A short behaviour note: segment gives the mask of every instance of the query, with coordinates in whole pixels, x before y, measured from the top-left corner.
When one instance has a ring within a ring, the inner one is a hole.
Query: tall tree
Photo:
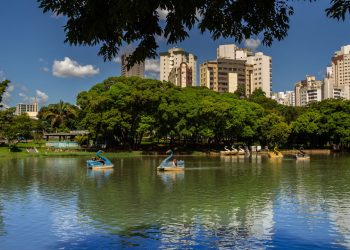
[[[294,11],[289,0],[215,0],[152,0],[148,1],[140,0],[127,1],[117,0],[112,1],[108,0],[60,0],[37,0],[44,12],[50,11],[67,17],[67,22],[64,28],[66,33],[65,42],[75,45],[92,45],[101,44],[99,54],[110,60],[116,56],[120,47],[125,43],[130,44],[138,41],[138,45],[129,61],[129,66],[148,57],[155,57],[158,46],[157,37],[164,37],[168,44],[175,44],[184,40],[189,36],[188,30],[192,30],[196,24],[202,33],[209,32],[213,39],[233,37],[237,43],[256,35],[262,34],[264,45],[271,45],[274,39],[280,40],[286,37],[289,26],[289,20]],[[350,9],[349,0],[332,0],[330,7],[325,11],[329,17],[343,20]],[[166,18],[160,15],[166,13]],[[312,2],[317,0],[308,0]]]
[[[71,124],[74,119],[78,117],[78,108],[68,103],[64,103],[61,99],[60,102],[56,104],[51,104],[47,107],[43,107],[39,112],[39,116],[42,120],[46,120],[51,124],[51,128],[72,129],[72,124]]]

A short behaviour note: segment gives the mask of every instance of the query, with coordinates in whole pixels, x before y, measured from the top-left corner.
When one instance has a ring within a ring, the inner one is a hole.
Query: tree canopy
[[[65,42],[74,45],[101,45],[99,55],[110,60],[116,56],[121,46],[125,44],[138,43],[137,48],[129,59],[129,66],[141,61],[148,57],[155,58],[158,46],[157,37],[162,37],[170,44],[175,44],[184,40],[189,36],[189,30],[197,26],[202,33],[209,32],[213,39],[226,38],[230,37],[239,42],[257,35],[262,35],[264,45],[271,45],[274,39],[281,40],[286,37],[289,27],[289,20],[294,11],[290,0],[238,0],[234,1],[228,0],[152,0],[148,1],[140,0],[127,1],[119,0],[82,0],[37,0],[44,12],[51,11],[59,15],[67,16],[67,22],[64,28],[66,35]],[[346,13],[350,11],[350,0],[332,0],[329,8],[325,10],[328,18],[345,19]],[[160,14],[165,12],[166,18]],[[313,2],[318,0],[308,0]]]

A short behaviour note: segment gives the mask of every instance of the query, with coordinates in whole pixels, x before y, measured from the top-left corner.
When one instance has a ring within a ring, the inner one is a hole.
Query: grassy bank
[[[10,152],[8,146],[0,146],[0,158],[13,158],[36,157],[91,157],[95,155],[95,152],[90,150],[89,151],[82,149],[60,150],[53,151],[49,150],[45,147],[38,147],[32,143],[18,143],[17,145],[16,152]],[[141,149],[132,151],[130,150],[117,150],[113,152],[108,152],[104,153],[105,156],[113,158],[124,157],[136,157],[144,155],[157,155],[164,156],[166,151],[167,147],[161,147],[163,148]],[[201,156],[210,155],[217,156],[221,153],[217,150],[197,150],[190,148],[176,148],[175,155],[180,155]],[[324,149],[308,150],[304,150],[309,154],[330,154],[332,151],[328,149]],[[280,150],[285,154],[295,154],[299,150],[291,149],[284,149]],[[33,153],[27,152],[27,148],[34,148],[35,146],[39,153]],[[267,152],[261,152],[262,154]]]
[[[60,151],[53,152],[44,148],[40,148],[36,147],[39,153],[33,153],[27,152],[27,148],[33,147],[33,145],[22,143],[24,144],[18,144],[15,152],[11,152],[7,146],[0,146],[0,158],[13,158],[36,157],[55,157],[60,156],[64,157],[77,156],[83,156],[90,157],[96,154],[93,152],[89,152],[82,150]],[[141,151],[120,151],[116,152],[108,152],[103,155],[110,157],[133,157],[140,156],[144,153]]]

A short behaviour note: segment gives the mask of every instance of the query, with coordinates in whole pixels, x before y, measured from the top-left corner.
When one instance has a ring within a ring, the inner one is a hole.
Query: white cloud
[[[73,60],[72,61],[69,57],[65,57],[63,61],[61,61],[55,60],[52,67],[52,71],[54,76],[65,78],[66,77],[80,77],[91,76],[95,75],[99,73],[99,68],[96,68],[92,65],[81,65],[77,62]]]
[[[49,72],[50,71],[49,68],[45,67],[42,67],[41,70],[45,72]]]
[[[33,98],[33,96],[29,96],[26,94],[22,92],[21,92],[17,95],[21,97],[21,102],[28,103],[34,103],[32,102],[36,101],[40,104],[46,103],[48,100],[49,96],[44,92],[40,90],[36,90],[36,94]]]
[[[255,50],[259,47],[261,43],[260,39],[256,38],[258,39],[246,39],[244,43],[245,43],[245,47],[247,47],[253,50]]]
[[[145,62],[145,71],[148,72],[152,72],[159,73],[160,71],[160,66],[159,62],[160,63],[158,59],[147,59]]]
[[[10,100],[11,96],[11,92],[13,92],[15,88],[14,85],[10,84],[9,84],[7,88],[5,89],[7,90],[3,93],[2,100],[2,104],[5,108],[8,107],[7,102]]]
[[[36,90],[36,97],[39,103],[46,103],[48,99],[48,95],[46,93],[39,90]]]
[[[153,72],[146,72],[145,74],[145,78],[155,79],[159,80],[159,73]]]
[[[166,20],[167,14],[168,16],[169,11],[165,9],[161,9],[159,8],[157,9],[158,15],[160,20]]]
[[[4,102],[8,101],[11,96],[10,92],[4,92],[3,97],[2,95],[3,100],[2,98],[3,102]]]
[[[121,57],[119,56],[116,57],[112,60],[116,63],[121,64]]]
[[[15,87],[15,86],[11,84],[10,83],[6,89],[6,92],[13,92]]]
[[[62,14],[58,14],[55,12],[53,12],[51,16],[51,18],[58,19],[62,18],[64,16]]]
[[[22,102],[25,102],[29,100],[29,97],[25,94],[21,92],[17,95],[20,96],[22,98]]]

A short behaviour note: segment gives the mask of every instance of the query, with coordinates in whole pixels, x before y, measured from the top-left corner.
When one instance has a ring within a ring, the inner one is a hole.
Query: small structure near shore
[[[66,132],[50,133],[44,133],[43,136],[46,140],[47,141],[49,141],[49,139],[58,139],[58,141],[74,141],[74,140],[76,136],[87,135],[89,139],[90,132],[85,130],[77,130],[75,131]]]

